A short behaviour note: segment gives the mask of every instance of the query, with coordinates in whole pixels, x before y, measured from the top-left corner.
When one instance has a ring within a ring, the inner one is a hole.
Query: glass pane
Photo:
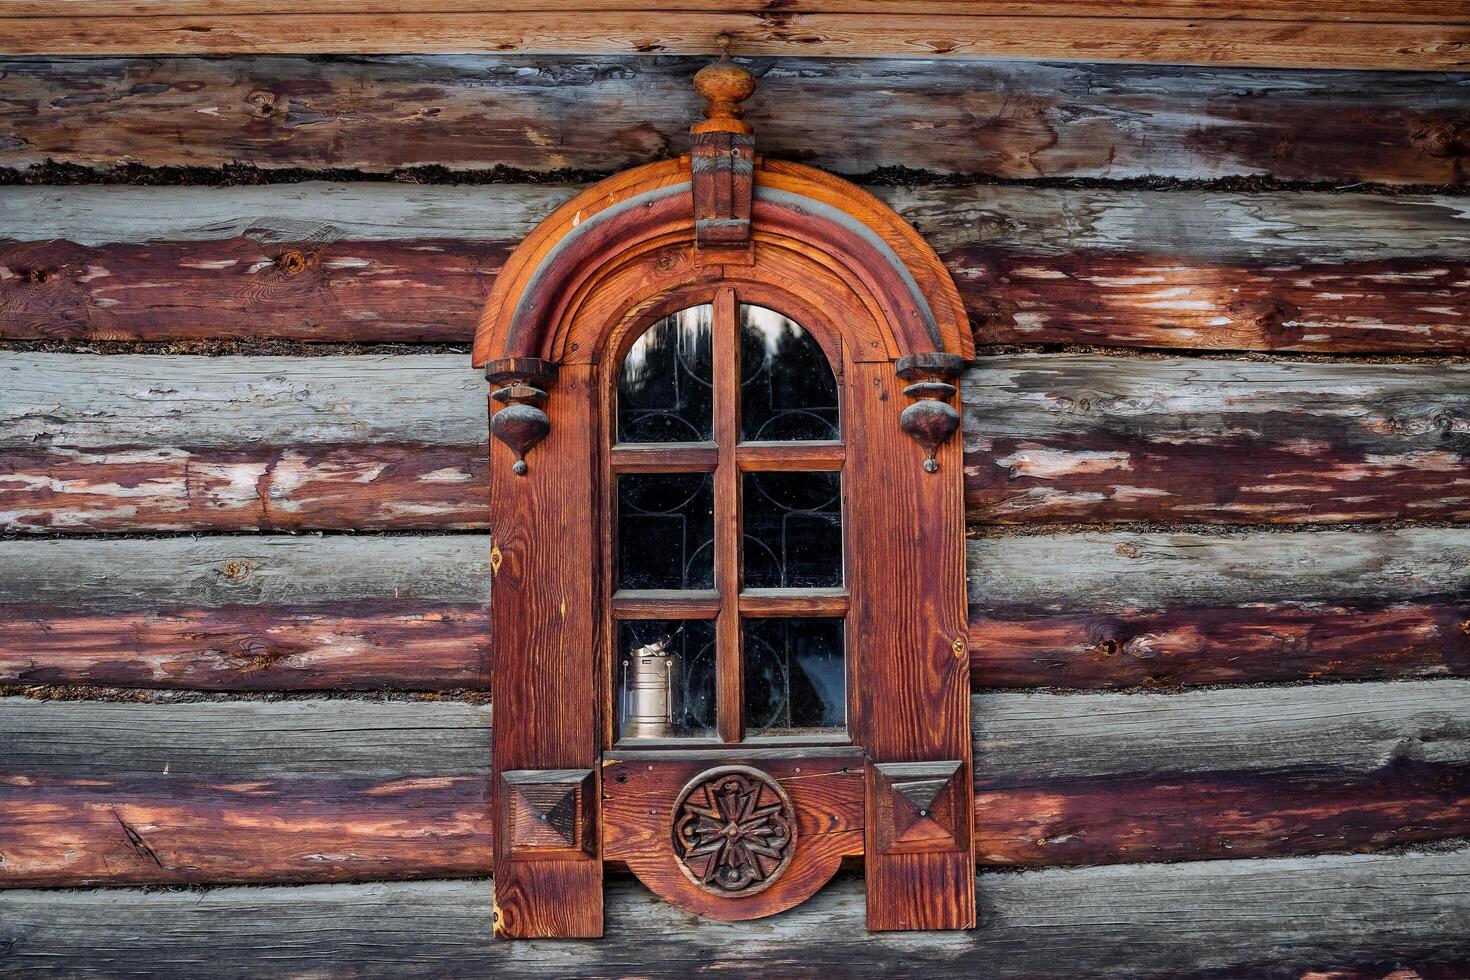
[[[744,583],[747,588],[805,588],[842,586],[842,555],[840,473],[834,472],[750,472],[743,474],[744,548]]]
[[[819,344],[807,331],[785,316],[762,307],[742,304],[739,308],[741,328],[741,381],[742,439],[749,441],[832,440],[839,439],[836,379]]]
[[[845,666],[842,619],[812,618],[808,619],[748,619],[743,621],[744,691],[748,736],[808,734],[845,728]]]
[[[619,739],[660,738],[715,735],[716,687],[715,625],[709,620],[621,621],[614,684]]]
[[[713,521],[714,509],[713,474],[683,473],[679,474],[625,474],[618,476],[618,515],[619,589],[713,589]]]
[[[712,440],[712,306],[707,304],[676,312],[654,323],[632,346],[622,362],[618,386],[618,439],[622,442],[696,442]]]

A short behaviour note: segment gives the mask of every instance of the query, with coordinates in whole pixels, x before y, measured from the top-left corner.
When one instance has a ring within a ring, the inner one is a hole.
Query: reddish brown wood
[[[714,472],[718,463],[719,455],[718,447],[712,444],[702,444],[695,446],[625,445],[614,446],[609,452],[610,468],[614,473],[633,472],[653,472],[662,473],[685,472]]]
[[[977,860],[983,865],[1046,866],[1258,857],[1343,851],[1372,851],[1389,845],[1464,835],[1470,828],[1470,767],[1400,760],[1359,776],[1327,776],[1304,772],[1101,778],[1023,786],[977,781],[975,803]]]
[[[720,593],[715,590],[672,590],[619,590],[614,593],[611,602],[613,612],[616,617],[622,619],[715,619],[723,605]]]
[[[828,471],[842,469],[846,454],[845,444],[839,442],[814,441],[807,443],[743,442],[736,447],[735,455],[741,471]]]
[[[301,605],[246,605],[102,612],[51,606],[4,606],[5,642],[0,645],[0,682],[27,684],[91,684],[107,686],[248,691],[270,690],[385,689],[430,690],[488,686],[490,675],[489,605],[407,598]]]
[[[1079,615],[1015,610],[973,616],[970,626],[972,676],[975,687],[1026,687],[1105,688],[1323,680],[1360,680],[1470,674],[1470,605],[1459,603],[1405,603],[1382,607],[1332,603],[1298,606],[1267,602],[1236,607],[1125,611],[1114,614]]]
[[[599,652],[594,641],[603,611],[595,588],[599,535],[595,489],[585,477],[589,463],[599,459],[592,370],[574,366],[561,371],[554,396],[547,404],[551,430],[525,476],[509,476],[514,453],[498,441],[490,447],[491,472],[503,475],[491,481],[493,595],[492,632],[497,664],[491,685],[502,733],[494,740],[494,769],[497,779],[515,771],[595,769],[598,759],[602,694],[596,687]],[[602,934],[602,863],[595,852],[551,859],[518,860],[519,854],[496,852],[496,935],[507,938],[594,937]],[[599,839],[599,825],[586,828],[584,840]]]
[[[9,530],[46,532],[294,530],[299,529],[481,529],[488,525],[485,449],[473,446],[371,444],[309,446],[227,449],[149,448],[70,452],[38,450],[0,452],[0,507]]]
[[[80,778],[9,772],[0,775],[0,805],[7,817],[0,825],[0,885],[44,887],[85,885],[310,882],[478,876],[490,874],[493,843],[488,774],[295,779],[183,778],[155,773]]]
[[[603,771],[605,836],[605,858],[625,864],[655,893],[687,910],[716,919],[739,920],[762,917],[794,906],[814,894],[837,870],[843,858],[862,854],[863,826],[863,784],[861,752],[853,749],[762,750],[750,749],[719,752],[613,752],[606,758]],[[739,764],[748,765],[775,778],[791,798],[797,819],[796,850],[787,869],[762,891],[740,898],[720,897],[697,887],[676,864],[669,842],[673,806],[682,788],[698,774],[713,767]]]
[[[480,774],[262,780],[180,778],[159,773],[79,778],[9,772],[0,775],[0,801],[7,818],[0,826],[0,884],[9,887],[69,887],[85,885],[307,882],[482,876],[489,873],[493,839],[488,771]],[[1402,760],[1360,775],[1299,772],[1096,778],[1016,784],[980,779],[975,786],[975,857],[981,867],[1032,867],[1288,856],[1349,851],[1369,852],[1470,834],[1470,767]],[[814,800],[809,811],[835,814],[839,824],[804,823],[800,831],[809,842],[827,833],[835,850],[852,851],[863,824],[861,793],[821,792],[800,779],[790,781],[794,798]],[[652,804],[666,809],[679,789],[620,759],[604,770],[611,819],[619,819],[617,774],[627,773],[635,790],[648,775]],[[654,848],[653,836],[608,836],[608,854]],[[630,814],[629,828],[645,827],[641,816]]]
[[[740,336],[736,316],[736,296],[732,289],[724,288],[715,293],[713,319],[713,351],[715,367],[713,413],[715,443],[723,449],[714,477],[715,509],[714,523],[715,583],[720,592],[721,608],[716,623],[716,690],[718,734],[722,741],[734,743],[744,738],[744,675],[739,607],[739,596],[743,586],[743,516],[741,478],[733,450],[740,437]]]
[[[937,448],[938,471],[923,469],[926,453],[903,435],[898,426],[903,386],[890,364],[848,364],[847,432],[851,434],[845,488],[851,609],[848,632],[853,669],[854,732],[868,758],[866,872],[869,929],[973,928],[976,914],[971,855],[969,672],[964,620],[964,513],[958,439]],[[922,853],[883,853],[877,838],[876,794],[882,791],[874,763],[960,762],[966,794],[953,848]]]
[[[748,617],[818,616],[835,617],[845,616],[850,606],[850,599],[846,590],[841,588],[823,589],[772,589],[747,589],[742,592],[738,604],[740,615]]]
[[[971,519],[989,523],[1031,523],[1160,521],[1227,523],[1315,523],[1412,519],[1464,519],[1470,516],[1470,497],[1465,496],[1466,456],[1455,438],[1393,452],[1393,446],[1358,440],[1356,429],[1337,420],[1279,416],[1264,411],[1252,421],[1259,435],[1201,431],[1198,440],[1175,440],[1162,426],[1150,433],[1145,425],[1136,426],[1137,437],[1099,427],[1085,432],[1048,434],[1036,439],[1016,439],[997,434],[966,458],[966,494]]]
[[[312,341],[466,341],[471,335],[478,312],[511,243],[462,239],[416,239],[392,241],[259,241],[242,237],[210,241],[86,246],[60,241],[24,242],[0,241],[0,336],[9,339],[69,339],[167,341],[204,338],[266,338]]]
[[[162,341],[234,338],[364,342],[464,342],[472,335],[475,318],[512,243],[461,239],[351,240],[271,244],[235,237],[218,241],[83,246],[59,242],[0,242],[0,337],[8,339],[74,339]],[[1464,352],[1467,348],[1465,292],[1454,284],[1470,278],[1470,267],[1460,260],[1410,256],[1361,262],[1312,263],[1309,250],[1292,263],[1218,263],[1197,256],[1141,252],[1034,255],[968,245],[946,248],[941,255],[958,283],[978,341],[983,344],[1081,343],[1130,347],[1327,352]]]
[[[1092,344],[1133,347],[1325,352],[1350,351],[1463,353],[1470,348],[1462,283],[1470,278],[1470,266],[1463,261],[1409,257],[1356,262],[1314,263],[1307,248],[1298,261],[1255,264],[1213,262],[1189,255],[1077,253],[1058,256],[1021,255],[977,246],[961,246],[942,253],[961,287],[978,342],[1002,344]]]

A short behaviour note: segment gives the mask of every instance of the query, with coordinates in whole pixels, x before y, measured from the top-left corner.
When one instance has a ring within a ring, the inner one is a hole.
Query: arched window
[[[777,310],[743,301],[738,288],[719,287],[708,301],[662,316],[635,336],[614,367],[617,379],[611,437],[610,524],[616,567],[611,590],[615,742],[699,737],[731,743],[755,739],[846,738],[847,688],[841,472],[844,458],[838,383],[827,356],[812,332]]]
[[[508,937],[600,936],[603,862],[624,865],[663,899],[705,916],[744,920],[789,908],[816,892],[847,858],[863,858],[870,929],[965,928],[974,922],[968,659],[957,375],[974,350],[959,296],[937,256],[896,213],[856,186],[805,166],[758,159],[736,104],[754,88],[750,76],[726,61],[697,75],[708,118],[695,125],[692,156],[622,172],[579,194],[545,220],[511,255],[497,279],[476,337],[474,356],[490,382],[496,934]]]

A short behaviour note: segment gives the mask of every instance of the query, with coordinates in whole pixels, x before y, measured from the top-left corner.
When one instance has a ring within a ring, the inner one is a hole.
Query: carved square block
[[[510,860],[593,858],[597,851],[595,833],[595,783],[592,769],[526,770],[508,771],[501,774],[498,796],[498,823],[499,843]]]
[[[959,761],[874,764],[875,813],[878,848],[884,854],[944,852],[960,848],[966,798],[963,785],[964,765]]]

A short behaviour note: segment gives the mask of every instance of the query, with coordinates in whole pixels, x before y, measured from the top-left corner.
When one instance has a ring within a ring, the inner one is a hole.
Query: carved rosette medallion
[[[774,883],[789,865],[795,850],[796,819],[790,798],[777,781],[759,770],[744,766],[725,766],[708,770],[692,779],[681,792],[673,809],[672,837],[676,861],[687,877],[703,890],[714,895],[736,898],[756,894]]]

